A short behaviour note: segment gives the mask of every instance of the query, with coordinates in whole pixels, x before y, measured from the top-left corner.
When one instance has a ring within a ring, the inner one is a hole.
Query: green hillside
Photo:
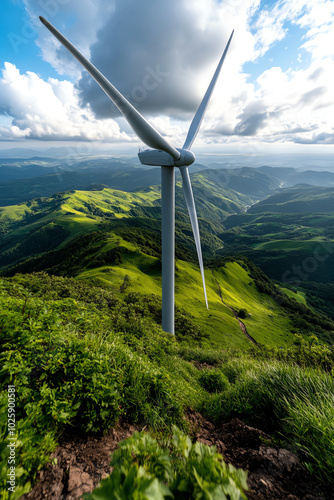
[[[217,252],[224,255],[240,254],[250,258],[270,277],[288,285],[302,286],[306,281],[328,284],[334,283],[334,262],[332,256],[334,252],[334,188],[324,188],[305,186],[299,186],[293,188],[285,189],[250,207],[246,214],[236,214],[227,217],[224,222],[225,230],[217,236],[224,242],[224,247]],[[334,305],[332,301],[329,308],[324,304],[320,307],[334,318]]]
[[[76,236],[107,227],[160,227],[160,187],[150,187],[141,191],[127,192],[107,188],[94,191],[72,191],[55,195],[51,198],[41,198],[16,205],[0,208],[0,230],[2,234],[0,248],[0,267],[14,265],[28,257],[50,251],[67,243]],[[223,230],[222,223],[228,213],[237,211],[242,212],[249,200],[244,196],[208,183],[201,186],[195,182],[194,191],[196,197],[204,254],[212,252],[223,245],[216,235]],[[176,220],[177,242],[195,252],[189,219],[183,197],[182,188],[178,183],[176,193]]]
[[[306,254],[310,254],[316,252],[319,247],[319,242],[325,243],[326,246],[321,249],[320,245],[319,255],[323,254],[324,256],[327,252],[334,253],[334,242],[327,242],[323,237],[317,237],[311,240],[303,240],[301,241],[293,239],[294,240],[284,240],[276,239],[278,240],[262,243],[255,246],[255,250],[281,250],[285,252],[301,252]]]
[[[333,212],[334,196],[334,188],[330,188],[307,186],[301,185],[285,189],[278,193],[274,194],[262,201],[254,205],[249,209],[249,213],[271,212],[278,213],[320,213]]]
[[[175,296],[176,306],[188,311],[192,316],[196,324],[209,336],[209,340],[223,346],[230,346],[249,347],[249,341],[242,332],[232,312],[223,304],[219,294],[219,287],[223,290],[222,297],[225,303],[238,311],[245,308],[251,316],[243,320],[251,336],[258,342],[270,345],[288,345],[292,340],[292,330],[294,329],[290,320],[272,298],[258,292],[253,280],[249,276],[246,270],[238,262],[227,262],[223,268],[215,269],[207,269],[205,273],[209,307],[208,311],[205,306],[200,274],[198,266],[187,262],[176,260],[176,279]],[[117,246],[122,256],[121,261],[114,265],[106,265],[86,270],[77,275],[78,279],[90,282],[95,285],[106,287],[117,296],[124,294],[135,292],[146,294],[153,293],[160,296],[161,292],[161,275],[158,265],[158,258],[145,255],[135,246],[117,237],[109,240],[100,253],[106,253]]]
[[[326,234],[316,234],[304,239],[283,238],[266,240],[265,224],[273,236],[280,214],[275,214],[275,221],[263,220],[264,214],[242,215],[251,198],[221,187],[200,172],[193,177],[205,257],[205,275],[209,305],[206,309],[189,220],[183,201],[181,187],[177,187],[176,239],[175,338],[161,330],[161,285],[160,190],[155,186],[131,193],[108,188],[92,191],[73,191],[2,208],[0,212],[1,237],[0,258],[0,339],[1,387],[15,386],[16,395],[18,487],[17,499],[35,483],[38,472],[49,460],[59,438],[65,431],[99,435],[108,431],[119,421],[133,423],[154,433],[167,447],[171,445],[172,424],[195,436],[196,430],[186,416],[196,410],[211,422],[220,423],[237,417],[272,434],[275,443],[282,439],[301,455],[314,475],[326,485],[332,480],[333,460],[333,428],[327,424],[333,420],[333,366],[334,322],[314,309],[314,299],[300,290],[292,291],[274,283],[245,256],[214,257],[223,244],[232,245],[234,236],[247,239],[254,255],[282,252],[290,246],[289,256],[305,250],[305,255],[324,240]],[[5,500],[12,500],[5,488],[8,454],[6,424],[0,419],[0,492]],[[260,234],[247,233],[244,227],[230,225],[229,231],[223,231],[227,215],[246,221]],[[1,414],[6,414],[8,394],[6,389],[0,393]],[[148,464],[154,455],[144,458]],[[321,216],[312,218],[315,225]],[[184,435],[182,443],[190,443]],[[203,482],[208,477],[205,468]]]

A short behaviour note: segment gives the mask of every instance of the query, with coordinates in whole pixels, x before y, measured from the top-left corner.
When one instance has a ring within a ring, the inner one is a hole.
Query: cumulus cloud
[[[14,117],[12,126],[0,130],[2,136],[57,138],[64,137],[109,140],[128,140],[134,136],[124,120],[113,121],[120,113],[92,79],[79,66],[37,19],[37,15],[43,15],[62,31],[151,122],[162,133],[178,146],[186,134],[186,121],[192,118],[208,85],[232,28],[235,28],[235,36],[196,143],[232,141],[249,137],[268,142],[331,143],[334,127],[334,98],[332,85],[334,74],[334,2],[330,0],[281,0],[265,5],[257,0],[140,0],[23,0],[38,32],[37,42],[44,58],[60,73],[71,77],[72,82],[44,81],[31,73],[21,76],[17,70],[7,66],[0,84],[0,113]],[[291,25],[303,28],[303,37],[300,41],[300,48],[309,52],[311,61],[308,67],[301,65],[299,70],[270,67],[260,75],[256,81],[250,81],[243,70],[244,62],[258,61],[277,43],[287,38]],[[118,123],[126,133],[121,134]],[[13,98],[14,88],[18,98]],[[45,102],[50,104],[45,111]],[[38,103],[31,108],[31,102]]]
[[[313,59],[322,59],[334,55],[334,46],[333,42],[334,30],[334,2],[331,0],[293,0],[278,0],[272,7],[268,7],[262,10],[256,22],[254,23],[256,44],[256,57],[261,56],[275,43],[283,39],[288,33],[288,29],[285,23],[289,22],[306,30],[304,37],[305,42],[300,47],[311,53]]]
[[[308,68],[301,70],[284,72],[280,67],[274,67],[267,70],[257,79],[256,84],[244,83],[243,88],[243,98],[226,103],[225,112],[220,120],[212,120],[205,126],[205,134],[207,138],[214,133],[216,142],[222,142],[231,141],[231,136],[252,137],[260,141],[271,142],[293,142],[307,144],[331,144],[334,127],[334,92],[331,83],[334,78],[334,61],[329,58],[320,62],[315,60]]]
[[[66,139],[122,141],[130,140],[128,135],[121,132],[117,123],[113,119],[97,120],[88,105],[83,108],[79,105],[78,94],[72,83],[50,78],[46,81],[42,80],[39,76],[31,72],[22,75],[12,63],[5,63],[5,68],[2,72],[2,78],[0,82],[0,110],[2,114],[12,117],[12,125],[0,127],[0,138],[3,140],[11,138],[25,138],[56,140]]]
[[[329,41],[334,39],[334,2],[326,0],[297,0],[293,2],[280,0],[271,7],[265,9],[255,18],[254,25],[257,30],[254,34],[255,44],[254,59],[262,55],[273,45],[284,38],[288,34],[287,22],[301,27],[306,31],[301,42],[301,47],[309,51],[312,61],[310,65],[297,71],[291,68],[286,71],[279,67],[269,68],[260,75],[255,83],[236,81],[235,91],[231,88],[233,99],[225,103],[226,114],[229,118],[216,123],[212,122],[206,128],[206,136],[216,132],[216,141],[224,142],[231,140],[231,136],[250,136],[260,141],[273,142],[294,142],[304,144],[331,144],[333,139],[334,121],[334,94],[332,82],[334,77],[334,44]],[[235,98],[240,91],[240,99]]]
[[[259,0],[159,0],[153,2],[149,0],[114,0],[24,0],[28,11],[35,23],[38,15],[43,14],[70,39],[110,80],[121,92],[143,112],[150,115],[164,114],[176,118],[188,117],[197,107],[226,43],[231,30],[235,27],[239,43],[232,44],[233,62],[230,69],[237,73],[245,61],[252,57],[253,38],[248,29],[249,14],[260,4]],[[60,74],[78,75],[79,66],[43,26],[38,26],[38,43],[42,50],[44,59],[51,63]],[[118,113],[97,86],[84,71],[78,85],[83,105],[89,103],[98,117],[115,117]],[[42,12],[50,2],[61,4],[53,13]],[[157,79],[152,78],[151,73],[163,75]]]
[[[78,78],[81,73],[81,67],[73,58],[55,39],[44,27],[39,20],[39,16],[44,17],[61,30],[70,27],[69,32],[73,41],[84,54],[88,57],[90,56],[90,47],[95,40],[99,29],[103,26],[105,19],[114,9],[114,0],[23,0],[26,10],[30,16],[31,22],[38,35],[37,43],[41,50],[44,60],[50,63],[57,71],[61,75],[65,74],[74,78]]]
[[[162,113],[175,118],[181,118],[183,113],[193,112],[201,97],[199,90],[201,83],[198,78],[204,74],[208,77],[208,69],[217,63],[233,26],[230,12],[223,18],[224,2],[206,1],[169,0],[151,1],[123,0],[117,3],[114,11],[98,34],[98,38],[91,48],[91,60],[123,94],[127,96],[141,111],[153,115]],[[84,103],[90,103],[97,116],[104,117],[117,112],[108,104],[105,97],[98,90],[96,85],[88,75],[84,74],[78,85]],[[149,80],[149,86],[145,85]]]

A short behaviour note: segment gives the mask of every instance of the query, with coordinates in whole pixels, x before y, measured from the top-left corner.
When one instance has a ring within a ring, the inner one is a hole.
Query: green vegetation
[[[102,481],[100,486],[91,494],[84,495],[87,500],[127,500],[131,498],[143,498],[155,500],[174,499],[230,498],[232,500],[238,500],[246,498],[243,492],[247,487],[247,473],[230,465],[226,466],[221,455],[216,452],[215,447],[209,447],[199,442],[192,444],[191,440],[175,426],[169,448],[164,448],[148,434],[143,433],[136,433],[130,438],[119,444],[120,449],[114,453],[111,464],[114,469],[112,475]]]
[[[293,290],[287,289],[289,288],[280,287],[281,291],[287,295],[289,297],[294,299],[300,303],[305,305],[306,307],[307,305],[307,299],[306,294],[300,291]]]
[[[310,281],[304,281],[299,283],[298,287],[290,285],[293,292],[298,293],[306,294],[308,304],[317,310],[323,311],[327,316],[334,320],[334,283],[318,283]]]
[[[231,360],[222,367],[222,371],[229,379],[232,384],[227,392],[213,396],[211,400],[206,403],[203,411],[213,419],[221,418],[225,419],[234,416],[239,416],[244,419],[271,432],[277,431],[292,443],[294,447],[304,453],[310,462],[309,469],[315,472],[324,479],[333,480],[334,461],[333,430],[328,424],[333,421],[334,415],[333,393],[334,387],[332,375],[321,373],[315,368],[299,368],[293,365],[273,361],[269,362],[251,361],[245,357],[237,360]]]
[[[238,417],[284,440],[321,481],[333,481],[334,433],[331,423],[334,419],[334,315],[333,260],[333,235],[332,190],[300,187],[281,191],[244,212],[245,208],[280,187],[278,179],[258,168],[196,172],[193,177],[204,255],[208,260],[205,275],[210,310],[206,310],[193,239],[180,185],[176,189],[176,337],[161,331],[161,298],[160,189],[154,186],[131,192],[96,186],[92,190],[61,193],[0,209],[0,264],[3,277],[0,281],[0,383],[4,389],[0,395],[0,490],[5,500],[9,498],[5,485],[8,460],[7,385],[16,385],[17,489],[11,500],[29,490],[65,429],[101,434],[121,419],[147,427],[155,435],[137,434],[123,443],[113,457],[114,472],[88,498],[129,498],[131,492],[151,498],[206,498],[211,495],[239,499],[245,486],[245,474],[227,467],[214,449],[191,442],[192,429],[184,415],[192,408],[215,423]],[[108,180],[133,189],[139,178],[134,168],[132,178],[117,165]],[[84,162],[82,183],[93,174],[93,163]],[[298,265],[306,277],[295,279]],[[280,282],[275,284],[263,273],[263,269]],[[60,183],[74,181],[69,178],[65,174]],[[28,180],[26,189],[32,188],[34,180]],[[46,168],[42,161],[35,168]]]
[[[206,347],[207,339],[185,312],[178,309],[176,338],[162,332],[159,323],[160,301],[151,296],[141,296],[131,293],[122,300],[106,289],[89,285],[77,279],[51,277],[43,273],[1,279],[1,385],[5,390],[1,393],[2,415],[6,416],[7,385],[15,385],[17,426],[17,458],[20,466],[17,480],[22,492],[30,488],[38,471],[47,461],[63,429],[69,426],[83,431],[104,432],[120,418],[139,423],[168,436],[173,423],[186,430],[186,422],[181,418],[185,408],[193,408],[215,421],[239,416],[248,422],[288,439],[296,449],[300,449],[310,469],[325,481],[333,469],[333,428],[327,424],[333,420],[333,350],[315,339],[306,340],[300,336],[294,346],[283,348],[253,348],[248,352]],[[7,427],[2,417],[1,473],[2,489],[6,478],[8,449],[6,445]],[[194,448],[194,456],[211,457],[212,453]],[[210,365],[203,371],[195,367],[198,362]],[[190,479],[187,460],[184,474]]]
[[[224,220],[224,225],[227,230],[217,235],[224,243],[224,247],[217,252],[223,255],[242,255],[249,258],[269,276],[287,286],[303,287],[304,283],[308,281],[329,284],[333,281],[334,269],[332,255],[334,251],[334,217],[333,200],[334,192],[333,188],[325,188],[305,186],[299,186],[293,188],[285,189],[250,207],[246,214],[231,215]],[[333,315],[333,303],[330,307],[321,301],[317,301],[317,308],[325,313]],[[314,306],[316,301],[311,302]]]
[[[259,214],[247,215],[241,216],[231,216],[224,222],[231,227],[226,233],[218,235],[224,240],[224,248],[219,250],[220,255],[237,255],[249,258],[252,262],[262,269],[271,279],[277,280],[278,284],[289,290],[288,295],[302,303],[306,300],[309,307],[334,319],[333,285],[334,267],[334,261],[332,257],[334,251],[333,216],[329,217],[325,214],[314,215],[292,214]],[[270,226],[278,225],[276,231]]]
[[[256,204],[249,209],[249,213],[271,212],[278,213],[308,213],[313,214],[320,213],[333,212],[334,188],[308,186],[300,185],[292,188],[285,189]]]

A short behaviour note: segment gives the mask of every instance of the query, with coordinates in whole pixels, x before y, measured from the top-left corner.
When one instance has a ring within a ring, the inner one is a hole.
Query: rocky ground
[[[206,420],[198,412],[188,411],[187,418],[193,430],[193,437],[207,445],[216,445],[218,450],[225,458],[226,462],[249,471],[248,489],[247,496],[249,500],[334,500],[334,489],[326,489],[311,477],[297,456],[286,449],[272,447],[270,436],[258,429],[252,428],[236,418],[229,422],[215,425]],[[71,500],[80,499],[83,493],[91,492],[103,478],[110,474],[110,454],[117,448],[118,442],[132,435],[139,428],[128,424],[123,423],[110,430],[108,434],[102,437],[67,435],[62,436],[59,445],[52,456],[52,461],[39,475],[39,481],[30,493],[23,496],[22,500],[38,500],[42,499],[57,500]]]

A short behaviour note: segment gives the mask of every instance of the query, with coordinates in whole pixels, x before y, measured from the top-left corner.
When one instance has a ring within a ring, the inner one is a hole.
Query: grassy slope
[[[275,241],[271,241],[258,244],[253,248],[256,250],[281,250],[286,251],[299,252],[307,254],[311,254],[318,249],[320,255],[328,252],[323,248],[319,247],[319,242],[326,241],[321,237],[316,237],[311,240],[282,240],[278,239]],[[326,247],[334,252],[334,242],[326,242]]]
[[[61,193],[52,198],[39,199],[19,205],[0,208],[0,228],[3,235],[0,250],[1,265],[15,264],[15,262],[33,255],[56,248],[67,243],[77,236],[98,230],[100,224],[106,217],[115,220],[130,216],[130,211],[144,204],[147,207],[153,207],[160,197],[159,188],[152,188],[140,193],[127,193],[110,189],[105,189],[101,191],[75,191],[68,193]],[[57,242],[48,247],[48,241],[54,228],[60,235]],[[44,241],[44,245],[34,246],[34,242],[38,239]],[[48,238],[44,237],[43,232],[47,227],[48,233]]]
[[[303,186],[297,186],[297,187],[285,189],[280,192],[275,194],[251,207],[249,211],[251,213],[269,212],[282,213],[302,213],[331,212],[333,211],[334,189],[330,188]]]
[[[248,331],[258,342],[270,345],[286,345],[292,342],[292,327],[290,321],[282,310],[270,296],[258,292],[253,281],[238,263],[227,263],[223,269],[212,271],[208,269],[205,271],[209,310],[205,306],[201,281],[200,272],[197,265],[178,260],[176,264],[176,305],[190,312],[199,326],[210,335],[210,339],[221,346],[237,346],[243,348],[247,348],[251,345],[242,332],[232,312],[221,301],[218,291],[217,281],[221,288],[225,303],[237,310],[245,308],[252,316],[245,320]],[[153,293],[160,296],[161,292],[161,275],[157,268],[157,258],[143,254],[136,246],[117,236],[109,240],[102,252],[117,247],[126,249],[128,253],[122,253],[123,262],[117,265],[105,265],[101,267],[86,270],[79,274],[78,279],[89,281],[95,284],[107,287],[117,296],[123,296],[120,290],[126,275],[130,278],[125,293],[137,292],[148,294]]]
[[[281,287],[280,288],[288,297],[293,298],[298,301],[298,302],[307,306],[308,306],[306,293],[299,291],[294,291],[287,288]]]
[[[81,225],[80,230],[76,229],[74,233],[83,232],[90,228],[89,223],[96,226],[100,221],[99,217],[105,215],[120,218],[126,216],[130,210],[145,202],[145,206],[153,206],[156,201],[161,197],[158,188],[151,188],[145,192],[139,193],[128,193],[110,189],[104,189],[100,191],[75,191],[58,195],[61,197],[58,211],[49,213],[49,206],[52,199],[39,199],[17,205],[0,208],[0,222],[10,230],[15,223],[25,222],[24,226],[11,232],[11,236],[18,234],[22,235],[43,225],[51,220],[56,221],[61,224],[66,228],[72,230],[72,221]],[[37,222],[30,222],[29,218],[38,210],[41,216]],[[96,215],[92,214],[91,207],[95,208]]]
[[[188,262],[178,260],[176,272],[176,305],[187,311],[195,318],[196,322],[210,337],[211,341],[223,345],[237,346],[243,348],[249,347],[249,342],[241,331],[239,325],[232,312],[221,301],[218,291],[219,283],[225,303],[237,310],[245,308],[250,315],[244,320],[249,333],[256,341],[270,345],[286,345],[291,343],[293,326],[284,311],[267,295],[260,293],[246,271],[238,263],[228,263],[223,269],[213,271],[206,269],[206,282],[208,290],[209,311],[205,307],[199,270],[197,266]],[[149,188],[143,192],[129,193],[111,189],[90,192],[76,191],[58,195],[56,207],[53,199],[38,200],[15,207],[8,207],[2,210],[2,219],[18,223],[17,229],[13,229],[7,237],[16,240],[26,237],[46,225],[50,228],[54,224],[63,228],[65,235],[61,234],[62,240],[58,246],[62,248],[76,236],[99,229],[102,220],[118,220],[131,217],[132,211],[144,207],[154,208],[159,202],[160,194],[159,188]],[[127,284],[125,293],[138,292],[144,294],[161,294],[161,276],[157,257],[148,254],[139,247],[110,231],[105,243],[92,256],[92,261],[85,262],[85,267],[77,278],[107,287],[120,297],[124,293],[119,290]],[[106,262],[100,265],[95,262],[96,257],[118,247],[122,252],[122,263]],[[29,223],[34,214],[41,215],[39,219]],[[211,200],[206,200],[206,208],[210,209]],[[215,200],[219,194],[214,193]],[[30,245],[26,250],[30,253]]]

